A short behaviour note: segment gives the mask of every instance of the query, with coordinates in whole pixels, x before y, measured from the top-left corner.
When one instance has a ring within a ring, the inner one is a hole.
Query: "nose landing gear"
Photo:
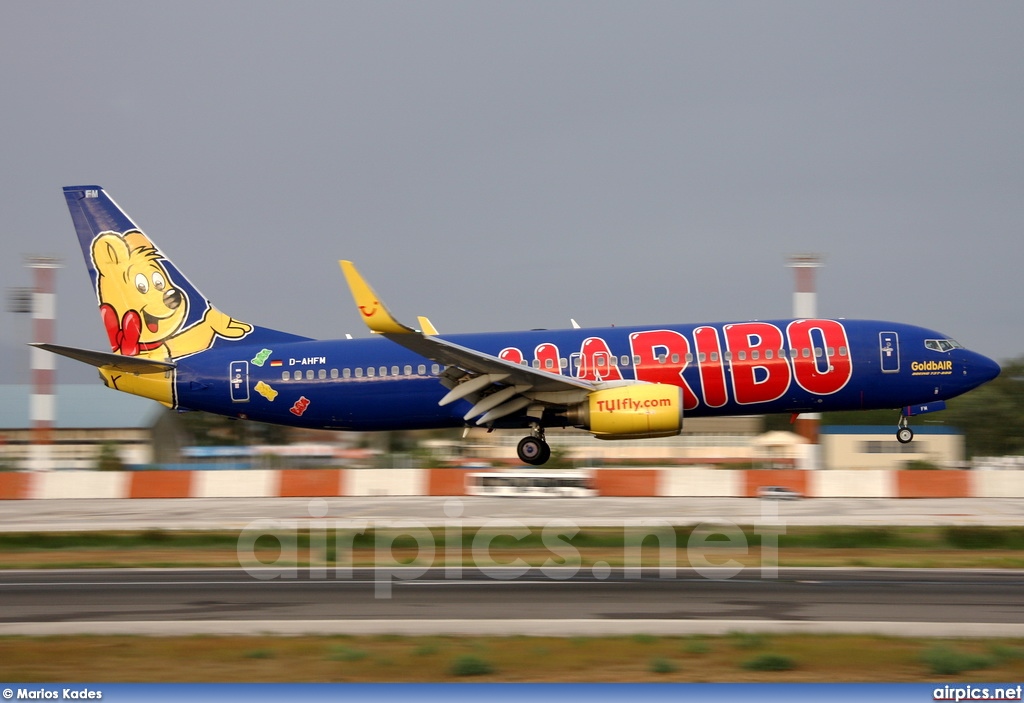
[[[914,437],[914,432],[909,426],[908,419],[906,415],[901,414],[896,434],[896,438],[899,443],[904,444],[910,443]]]

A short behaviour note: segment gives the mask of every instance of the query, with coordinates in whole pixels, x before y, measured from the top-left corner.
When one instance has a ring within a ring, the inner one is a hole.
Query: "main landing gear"
[[[550,459],[551,453],[550,446],[545,442],[544,429],[538,424],[533,424],[531,431],[531,435],[523,438],[519,443],[517,447],[517,453],[520,460],[527,464],[538,466],[544,464]]]
[[[909,426],[908,420],[907,416],[901,414],[896,435],[896,437],[899,443],[904,444],[910,443],[914,437],[914,432]]]

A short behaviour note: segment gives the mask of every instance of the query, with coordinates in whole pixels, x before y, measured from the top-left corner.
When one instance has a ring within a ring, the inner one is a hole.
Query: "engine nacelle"
[[[682,388],[673,385],[661,384],[632,384],[595,391],[587,395],[587,400],[570,408],[567,415],[572,425],[591,432],[599,439],[633,439],[674,436],[681,432],[683,421],[683,409]]]

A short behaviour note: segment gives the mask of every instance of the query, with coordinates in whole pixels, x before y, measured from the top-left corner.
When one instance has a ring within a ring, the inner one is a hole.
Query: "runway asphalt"
[[[735,575],[680,569],[670,578],[649,569],[638,577],[614,570],[532,569],[526,571],[462,569],[458,577],[442,569],[399,569],[388,570],[357,569],[350,573],[299,571],[294,578],[266,578],[267,574],[231,569],[185,570],[0,571],[0,635],[103,634],[494,634],[498,635],[719,634],[736,631],[876,633],[899,636],[1024,636],[1024,571],[780,569],[774,579],[754,568]]]
[[[655,635],[722,634],[732,632],[870,633],[897,636],[1024,636],[1024,571],[781,569],[776,579],[749,568],[730,578],[680,569],[672,578],[656,578],[657,571],[635,579],[608,568],[589,567],[580,571],[531,572],[508,579],[509,572],[463,570],[460,579],[444,572],[415,570],[332,572],[299,573],[297,578],[268,578],[268,572],[229,570],[0,571],[0,635],[97,634],[441,634],[595,636],[645,633]],[[329,529],[348,520],[361,521],[369,528],[489,524],[539,526],[558,521],[584,526],[635,524],[641,521],[688,525],[707,522],[747,525],[1024,525],[1024,499],[818,499],[791,501],[727,498],[595,498],[366,497],[360,498],[190,499],[0,501],[3,531],[148,530],[237,530],[270,523]]]

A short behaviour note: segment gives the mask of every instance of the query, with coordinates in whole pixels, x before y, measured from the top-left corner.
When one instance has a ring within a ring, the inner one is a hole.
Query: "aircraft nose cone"
[[[993,360],[981,354],[975,354],[976,358],[972,362],[970,366],[972,374],[977,377],[980,383],[984,383],[994,379],[1001,373],[1001,368],[999,364]]]

